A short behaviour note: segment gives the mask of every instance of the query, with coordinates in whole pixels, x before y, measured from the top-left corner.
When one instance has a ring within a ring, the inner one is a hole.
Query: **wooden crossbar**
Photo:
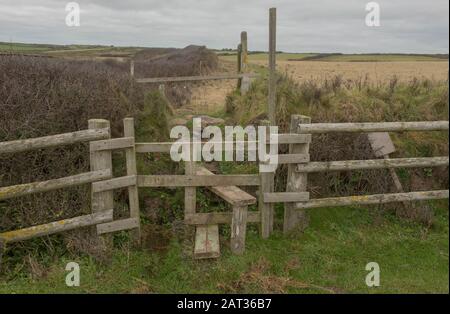
[[[250,78],[258,77],[258,75],[253,73],[249,73],[245,74],[221,74],[205,76],[197,76],[175,77],[171,77],[149,78],[140,78],[136,79],[136,83],[156,83],[177,82],[197,81],[214,80],[221,80],[240,79],[246,77],[252,77]]]
[[[257,175],[216,175],[212,176],[208,175],[137,175],[137,183],[139,187],[192,187],[225,186],[258,186],[260,181],[259,176]]]
[[[11,141],[7,142],[0,142],[0,154],[5,153],[14,153],[52,147],[72,144],[97,140],[105,139],[109,137],[109,128],[101,128],[97,129],[92,129],[73,132],[36,138]]]
[[[111,169],[105,169],[103,170],[98,170],[67,177],[38,182],[29,183],[18,185],[0,188],[0,200],[2,200],[32,194],[50,191],[58,189],[70,187],[88,183],[95,182],[100,180],[109,179],[111,176]]]

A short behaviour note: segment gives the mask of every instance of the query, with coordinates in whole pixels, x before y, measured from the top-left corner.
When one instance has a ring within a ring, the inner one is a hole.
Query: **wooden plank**
[[[136,83],[154,83],[175,82],[199,81],[212,80],[224,80],[239,79],[245,76],[253,77],[257,77],[259,75],[252,73],[248,73],[244,74],[238,73],[236,74],[220,74],[204,76],[196,76],[176,77],[172,77],[150,78],[142,78],[136,79]]]
[[[299,173],[295,171],[298,164],[288,164],[288,175],[286,187],[286,192],[306,192],[307,188],[307,173]],[[301,223],[302,219],[305,220],[306,213],[297,211],[294,204],[287,202],[284,205],[284,213],[283,232],[286,233],[293,229]],[[310,117],[298,115],[292,115],[290,123],[290,133],[298,133],[298,125],[303,125],[308,124],[312,121]],[[289,153],[294,154],[309,154],[309,143],[304,143],[302,144],[291,144],[289,147]]]
[[[268,60],[269,68],[268,95],[268,111],[267,111],[270,122],[270,125],[274,126],[277,125],[276,120],[276,22],[276,8],[270,8],[269,13],[269,62]]]
[[[126,162],[127,176],[137,176],[136,153],[134,145],[135,141],[135,137],[134,118],[126,118],[123,120],[124,126],[124,136],[132,138],[132,142],[133,144],[130,148],[126,149]],[[135,184],[128,187],[129,201],[130,215],[131,219],[137,220],[135,229],[132,233],[135,245],[139,245],[141,242],[140,219],[139,197],[138,194],[137,179],[135,179]]]
[[[308,163],[310,160],[310,155],[301,153],[299,154],[279,154],[277,163],[280,165],[283,164],[295,164]],[[262,164],[267,163],[270,161],[265,162],[261,161]]]
[[[389,133],[385,132],[373,132],[375,133],[371,133],[367,134],[368,140],[374,153],[376,157],[382,157],[390,154],[396,151],[396,150],[392,141],[389,135]]]
[[[134,77],[135,71],[135,63],[133,59],[131,59],[130,62],[130,76],[133,77]]]
[[[368,123],[318,123],[301,125],[299,129],[299,133],[314,133],[347,132],[392,132],[415,131],[440,131],[449,129],[449,121],[424,121],[422,122],[390,122]]]
[[[135,145],[137,153],[170,153],[171,146],[176,142],[160,142],[158,143],[136,143]],[[278,134],[271,136],[277,137],[278,144],[309,143],[311,142],[311,134]],[[231,143],[236,144],[241,144],[242,142],[246,145],[251,144],[255,144],[257,150],[258,141],[250,141],[247,140],[243,141],[235,141]],[[223,141],[218,143],[222,145],[221,147],[223,148],[231,142],[227,141]],[[186,144],[197,144],[195,143],[188,142],[184,143],[177,143],[181,145]],[[208,142],[202,141],[202,145],[203,145]],[[209,142],[207,143],[213,144],[217,142]],[[266,142],[269,143],[269,138]]]
[[[418,201],[440,199],[449,199],[449,190],[438,190],[436,191],[426,191],[402,193],[383,194],[365,195],[359,196],[339,197],[331,198],[311,199],[305,203],[297,203],[295,207],[299,209],[324,207],[343,206],[369,205],[371,204],[381,204],[395,202]]]
[[[98,193],[102,192],[111,191],[132,186],[136,186],[137,181],[136,179],[136,175],[129,175],[131,176],[127,176],[115,178],[98,182],[93,183],[92,186],[92,192],[94,193]]]
[[[278,144],[303,144],[310,143],[312,138],[311,134],[278,134]]]
[[[309,192],[278,192],[274,193],[264,193],[263,197],[265,203],[287,203],[304,202],[309,200]]]
[[[158,143],[136,143],[135,146],[136,149],[136,153],[170,153],[170,150],[174,142],[162,142]]]
[[[256,198],[246,192],[235,186],[223,186],[219,187],[208,187],[211,191],[220,197],[233,206],[242,206],[256,204]],[[198,167],[196,174],[199,175],[215,175],[207,169],[203,167]]]
[[[240,255],[244,253],[245,249],[246,232],[247,222],[247,216],[248,212],[247,210],[247,206],[235,206],[233,208],[231,228],[231,238],[230,243],[231,251],[235,254]]]
[[[103,234],[116,232],[126,230],[135,229],[139,229],[140,225],[139,219],[135,218],[126,218],[128,219],[123,219],[97,225],[97,234],[99,235]]]
[[[129,148],[134,147],[134,138],[132,137],[126,137],[122,138],[119,138],[90,142],[90,150],[93,151],[112,150]]]
[[[232,185],[241,186],[259,186],[259,175],[217,175],[213,176],[205,175],[200,176],[196,175],[137,175],[137,182],[139,187],[197,187],[220,186],[228,186]]]
[[[188,215],[195,214],[196,210],[196,187],[186,187],[185,190],[185,216]],[[196,172],[196,163],[194,162],[186,162],[185,165],[185,174],[188,175],[194,175]]]
[[[29,139],[18,140],[0,143],[0,154],[5,153],[14,153],[52,147],[72,144],[96,140],[105,139],[109,137],[109,128],[97,128],[95,129],[85,130],[74,132],[61,134]]]
[[[24,184],[0,188],[0,200],[8,199],[36,193],[46,192],[59,189],[75,186],[107,179],[111,177],[111,169],[105,169],[103,170],[93,171],[72,176],[45,181],[39,182],[28,183]]]
[[[274,179],[275,173],[271,172],[260,172],[260,184],[258,202],[258,207],[261,214],[261,227],[260,229],[261,237],[265,239],[269,237],[273,230],[273,223],[274,209],[273,204],[264,202],[263,197],[264,193],[269,193],[274,191]],[[266,126],[270,126],[270,121],[261,121],[261,125]],[[269,137],[270,135],[270,131],[268,131]]]
[[[97,193],[93,191],[93,187],[91,190],[91,207],[93,213],[100,213],[114,208],[114,195],[112,190]],[[92,171],[107,169],[112,169],[112,152],[108,150],[106,151],[94,151],[90,152],[90,167]],[[111,236],[107,235],[102,235],[98,237],[97,249],[106,256],[109,256],[113,246],[113,240]],[[101,119],[92,119],[88,121],[89,129],[105,128],[110,129],[110,125],[109,121]],[[110,138],[110,132],[108,137]]]
[[[242,73],[245,73],[248,67],[248,38],[247,33],[248,32],[245,31],[241,32],[241,67],[240,69]]]
[[[63,220],[46,224],[31,227],[18,230],[1,233],[0,238],[6,243],[16,242],[53,234],[85,227],[110,221],[113,219],[113,209],[108,210],[91,214]]]
[[[218,225],[209,225],[205,226],[196,226],[196,235],[194,253],[194,258],[197,259],[218,258],[220,255],[220,247],[218,229]]]
[[[425,157],[423,158],[403,158],[385,159],[363,160],[332,161],[328,162],[312,162],[305,164],[298,164],[296,171],[298,172],[309,173],[316,172],[339,171],[371,169],[400,168],[411,168],[428,167],[449,166],[449,157]]]
[[[198,213],[190,215],[185,215],[185,224],[192,225],[199,225],[222,224],[231,224],[232,220],[232,213],[228,212],[218,212],[214,213]],[[247,223],[261,223],[261,213],[258,211],[248,211],[247,218]]]

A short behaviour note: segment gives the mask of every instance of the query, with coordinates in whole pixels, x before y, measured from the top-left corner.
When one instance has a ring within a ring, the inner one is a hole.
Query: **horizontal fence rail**
[[[105,128],[103,129],[92,129],[73,132],[36,138],[19,140],[4,142],[0,142],[0,154],[5,153],[14,153],[27,151],[32,150],[52,147],[90,141],[105,139],[109,137],[109,129]]]
[[[113,220],[113,210],[99,212],[91,214],[63,220],[46,224],[31,227],[18,230],[0,233],[0,241],[7,243],[16,242],[53,234],[80,228],[107,222]]]
[[[113,175],[110,169],[106,169],[102,170],[95,171],[79,174],[72,176],[45,181],[22,184],[13,186],[5,187],[0,188],[0,200],[3,200],[22,196],[37,193],[45,192],[79,185],[98,181],[108,179]]]
[[[403,158],[385,159],[363,160],[332,161],[326,162],[310,162],[306,164],[301,164],[297,165],[297,172],[311,173],[318,172],[337,171],[352,170],[373,169],[396,168],[434,167],[443,166],[449,166],[449,157],[425,157],[423,158]]]
[[[434,131],[449,130],[449,121],[424,121],[422,122],[390,122],[368,123],[323,123],[301,124],[298,125],[298,132],[305,134],[340,132],[390,132],[413,131]]]
[[[136,81],[138,83],[156,83],[177,82],[197,81],[214,80],[222,80],[237,79],[241,79],[245,77],[249,77],[251,78],[258,77],[258,74],[249,73],[247,74],[222,74],[206,76],[197,76],[175,77],[171,77],[149,78],[137,78]]]
[[[134,138],[130,137],[125,137],[123,138],[119,138],[103,140],[96,141],[90,142],[90,150],[92,151],[96,151],[113,150],[130,148],[134,147]]]
[[[198,225],[221,224],[231,224],[232,220],[233,214],[232,212],[217,212],[213,213],[201,213],[189,214],[185,215],[184,223],[191,225]],[[261,216],[259,211],[248,211],[247,215],[247,223],[259,223],[261,220]]]
[[[136,143],[135,145],[137,153],[169,153],[172,146],[175,142],[154,142],[152,143]],[[306,144],[311,142],[311,134],[278,134],[273,136],[273,140],[277,140],[279,144]],[[177,145],[199,144],[203,145],[208,144],[220,144],[223,149],[225,145],[232,144],[236,145],[241,144],[247,145],[252,144],[256,145],[256,149],[258,149],[257,145],[259,144],[259,141],[247,141],[249,140],[241,141],[237,140],[232,142],[228,141],[218,142],[209,142],[205,141],[199,142],[177,142]],[[270,144],[269,140],[267,140],[267,144]]]
[[[361,205],[381,204],[395,202],[418,201],[426,200],[447,199],[449,198],[449,190],[438,190],[436,191],[426,191],[402,193],[380,194],[356,196],[311,199],[305,203],[296,203],[296,209],[318,208],[323,207],[344,206]]]
[[[259,175],[216,175],[212,176],[208,175],[137,175],[137,181],[138,187],[197,187],[220,186],[258,186],[260,183],[260,179]]]

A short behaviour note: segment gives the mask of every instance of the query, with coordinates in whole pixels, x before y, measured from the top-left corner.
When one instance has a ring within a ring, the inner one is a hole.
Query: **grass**
[[[182,243],[173,239],[165,253],[129,250],[126,245],[117,249],[110,265],[102,266],[87,257],[75,258],[63,258],[48,265],[47,271],[43,277],[37,278],[22,272],[0,281],[0,293],[271,293],[448,293],[448,263],[449,231],[447,201],[433,202],[437,219],[433,228],[428,230],[419,225],[403,222],[388,214],[381,214],[376,209],[360,208],[325,208],[310,210],[311,224],[304,234],[294,233],[287,237],[277,232],[267,240],[261,239],[254,228],[249,228],[245,255],[241,256],[232,255],[222,238],[222,255],[220,259],[209,261],[195,261],[185,254]],[[77,261],[81,267],[81,287],[67,287],[65,283],[65,265],[70,261]],[[369,288],[365,285],[365,265],[370,262],[378,262],[381,270],[381,287]],[[278,228],[281,220],[277,220]]]

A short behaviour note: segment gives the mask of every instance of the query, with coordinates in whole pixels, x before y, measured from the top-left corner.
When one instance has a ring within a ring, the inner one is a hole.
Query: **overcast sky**
[[[0,0],[0,41],[61,44],[103,44],[121,46],[183,47],[190,44],[206,45],[211,48],[235,48],[239,40],[240,32],[245,29],[249,35],[249,50],[268,50],[268,7],[278,7],[278,50],[297,52],[329,52],[358,53],[381,52],[424,53],[449,53],[449,0],[379,0],[381,11],[381,27],[369,27],[365,26],[366,0],[159,0],[78,0],[81,10],[81,27],[67,27],[65,23],[66,14],[65,7],[69,1],[55,0]]]

